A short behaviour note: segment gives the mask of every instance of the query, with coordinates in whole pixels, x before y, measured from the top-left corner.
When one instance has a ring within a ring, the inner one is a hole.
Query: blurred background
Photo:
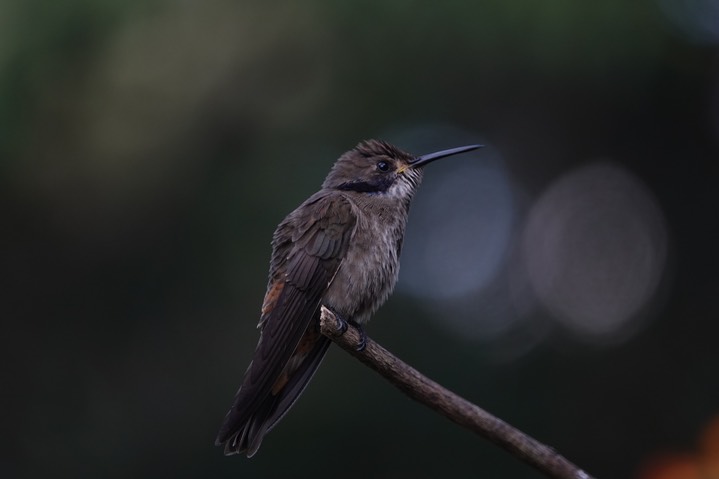
[[[0,316],[3,320],[0,475],[5,478],[68,477],[468,477],[535,478],[541,475],[495,446],[414,403],[344,352],[333,348],[306,393],[253,459],[225,456],[212,442],[254,350],[274,226],[319,187],[335,158],[364,138],[382,138],[416,154],[480,141],[487,148],[430,165],[412,208],[397,291],[368,326],[369,335],[424,373],[547,444],[598,477],[656,479],[719,478],[719,295],[717,242],[719,235],[719,4],[715,0],[410,2],[390,1],[344,2],[5,0],[0,5],[0,207],[2,214]]]

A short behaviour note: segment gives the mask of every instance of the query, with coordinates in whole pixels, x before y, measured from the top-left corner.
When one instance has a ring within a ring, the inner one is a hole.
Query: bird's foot
[[[362,325],[353,320],[346,320],[338,313],[332,309],[322,305],[321,316],[323,321],[327,320],[327,317],[331,315],[335,319],[337,332],[332,334],[335,336],[341,336],[346,333],[349,324],[356,328],[360,337],[358,344],[355,349],[359,352],[365,351],[367,344],[367,335]]]
[[[339,314],[335,313],[335,317],[337,322],[337,327],[339,331],[340,336],[344,334],[347,330],[348,329],[348,325],[347,321],[342,318]]]
[[[367,334],[363,326],[359,323],[353,320],[349,320],[349,323],[353,325],[357,329],[360,336],[359,342],[356,348],[356,351],[360,352],[364,351],[367,345]]]
[[[348,328],[348,324],[346,320],[338,313],[333,309],[322,306],[330,311],[336,322],[336,327],[338,331],[337,336],[341,336],[346,332]]]

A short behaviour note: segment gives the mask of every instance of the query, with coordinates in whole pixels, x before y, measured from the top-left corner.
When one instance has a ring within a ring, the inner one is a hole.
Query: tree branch
[[[592,477],[570,462],[551,448],[539,442],[503,421],[436,383],[399,359],[371,339],[367,338],[366,348],[359,353],[356,349],[361,337],[356,328],[349,326],[345,332],[340,328],[341,324],[330,310],[321,306],[321,332],[359,360],[374,370],[413,399],[431,408],[452,421],[490,440],[550,477],[560,479],[592,479]]]

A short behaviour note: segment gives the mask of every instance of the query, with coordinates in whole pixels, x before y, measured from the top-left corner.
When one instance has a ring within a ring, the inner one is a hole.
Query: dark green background
[[[595,157],[608,157],[646,183],[665,215],[670,242],[669,260],[657,300],[641,330],[620,342],[585,341],[560,331],[513,360],[493,361],[487,341],[463,341],[437,328],[428,311],[405,294],[396,294],[369,325],[369,334],[423,372],[553,447],[600,478],[636,477],[645,462],[664,451],[692,451],[701,428],[719,411],[719,284],[717,280],[719,81],[718,33],[691,29],[680,2],[460,1],[275,2],[5,1],[0,6],[0,158],[2,370],[1,477],[474,477],[529,478],[541,475],[494,446],[416,404],[334,347],[305,395],[253,459],[223,457],[213,439],[253,351],[274,225],[318,187],[335,158],[361,139],[380,136],[393,142],[392,132],[410,124],[452,124],[502,155],[515,181],[534,198],[558,175]]]

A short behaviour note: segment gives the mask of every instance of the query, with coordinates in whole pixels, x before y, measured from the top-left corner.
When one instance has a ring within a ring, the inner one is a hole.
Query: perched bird
[[[384,141],[368,140],[360,143],[337,160],[319,190],[285,218],[274,232],[268,285],[259,320],[260,338],[240,388],[218,434],[215,445],[224,445],[225,455],[244,453],[250,458],[256,453],[264,437],[289,410],[308,384],[322,360],[331,341],[319,332],[319,308],[323,304],[340,318],[357,326],[365,338],[362,326],[392,292],[398,276],[400,254],[411,200],[422,179],[423,167],[434,160],[476,149],[482,145],[465,146],[416,157]]]

